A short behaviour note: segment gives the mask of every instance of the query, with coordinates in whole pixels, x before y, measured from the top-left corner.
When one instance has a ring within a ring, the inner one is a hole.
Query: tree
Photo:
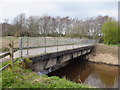
[[[13,22],[14,24],[14,31],[13,29],[14,33],[14,37],[15,35],[16,32],[17,34],[16,35],[20,36],[20,34],[21,32],[26,30],[25,23],[26,21],[25,14],[21,14],[17,16],[16,16]],[[19,33],[19,34],[18,35],[18,33]]]
[[[102,29],[104,41],[104,43],[109,44],[118,44],[120,41],[118,38],[119,38],[118,35],[118,22],[111,18],[110,17],[109,21],[104,23]]]
[[[20,14],[14,18],[13,24],[9,25],[9,27],[8,28],[7,20],[6,18],[4,25],[3,23],[2,28],[4,36],[10,35],[19,36],[40,36],[60,36],[73,37],[77,37],[81,38],[84,37],[94,39],[98,39],[100,40],[103,35],[102,31],[101,33],[101,28],[104,22],[108,20],[110,18],[107,16],[103,16],[93,17],[89,19],[85,20],[81,20],[78,18],[71,18],[67,16],[65,17],[59,17],[61,16],[54,17],[46,15],[41,17],[37,16],[31,16],[27,18],[25,15],[26,14]]]

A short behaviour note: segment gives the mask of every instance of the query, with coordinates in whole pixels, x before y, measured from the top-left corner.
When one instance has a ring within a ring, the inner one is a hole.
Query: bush
[[[111,18],[110,17],[109,21],[104,23],[102,29],[104,41],[104,43],[109,44],[118,44],[120,40],[117,38],[119,38],[118,35],[118,22]]]
[[[20,36],[30,36],[30,33],[27,31],[22,31],[21,33],[20,31]]]
[[[103,37],[100,37],[99,39],[99,43],[103,43],[104,41]]]
[[[19,37],[21,35],[17,32],[15,32],[14,36],[17,37]]]

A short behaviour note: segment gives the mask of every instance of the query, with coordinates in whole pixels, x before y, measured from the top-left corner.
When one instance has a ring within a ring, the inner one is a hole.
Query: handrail
[[[8,63],[8,64],[4,66],[4,67],[0,69],[0,73],[8,67],[10,66],[10,63]],[[12,62],[14,63],[18,60],[16,59]]]
[[[1,59],[9,55],[10,55],[10,51],[9,51],[5,53],[0,56],[0,60]],[[15,52],[19,49],[14,49],[13,52]]]

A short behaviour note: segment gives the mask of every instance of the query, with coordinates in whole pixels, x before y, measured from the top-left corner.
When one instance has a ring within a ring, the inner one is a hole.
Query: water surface
[[[116,66],[112,66],[103,64],[98,64],[90,62],[83,60],[73,60],[71,63],[64,67],[52,72],[47,75],[52,76],[66,77],[69,81],[70,80],[74,82],[81,83],[92,86],[100,88],[116,88],[120,85],[118,85],[118,81],[120,81],[120,75],[117,73],[120,72],[120,68]]]

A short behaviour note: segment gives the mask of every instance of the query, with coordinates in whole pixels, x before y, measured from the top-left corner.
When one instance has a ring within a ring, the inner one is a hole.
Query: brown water
[[[118,73],[120,72],[120,68],[116,66],[112,66],[103,64],[99,64],[93,63],[83,60],[75,60],[71,62],[71,63],[64,67],[59,69],[59,70],[54,71],[48,74],[48,76],[56,76],[63,77],[63,76],[67,78],[69,80],[74,81],[72,82],[82,83],[86,85],[88,85],[100,88],[118,88],[120,86],[119,84],[118,86],[118,81],[120,85],[120,73],[119,75]]]

